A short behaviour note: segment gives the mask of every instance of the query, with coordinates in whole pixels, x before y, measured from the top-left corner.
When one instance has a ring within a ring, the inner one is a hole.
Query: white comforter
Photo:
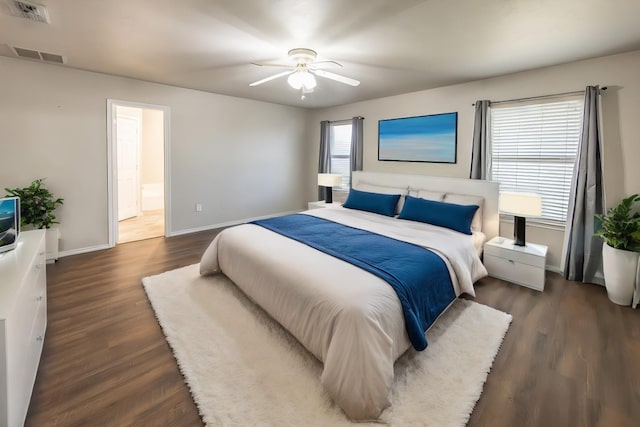
[[[223,230],[213,241],[203,256],[200,267],[201,274],[224,273],[246,294],[289,331],[324,364],[321,382],[329,394],[352,420],[375,420],[389,404],[390,389],[393,379],[393,363],[411,345],[405,329],[401,305],[392,287],[381,279],[359,268],[305,245],[253,224],[247,224]],[[468,236],[446,229],[416,222],[395,219],[345,208],[314,209],[305,213],[427,247],[440,255],[448,266],[457,296],[463,292],[474,295],[473,283],[487,274]]]

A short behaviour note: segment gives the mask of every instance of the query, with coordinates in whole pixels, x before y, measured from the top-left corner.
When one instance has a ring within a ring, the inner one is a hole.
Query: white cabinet
[[[516,246],[512,240],[501,237],[495,237],[485,244],[484,249],[484,264],[490,276],[498,278],[534,289],[543,291],[545,282],[545,270],[547,246],[527,242],[526,246]]]
[[[34,230],[21,233],[16,250],[0,254],[0,427],[18,427],[24,424],[41,355],[47,320],[45,243],[45,230]]]

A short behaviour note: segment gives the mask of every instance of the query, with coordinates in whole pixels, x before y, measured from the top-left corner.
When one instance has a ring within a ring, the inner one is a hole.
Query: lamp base
[[[332,196],[332,187],[325,187],[325,203],[327,204],[331,204],[333,203]]]
[[[518,246],[526,246],[525,237],[526,224],[526,220],[524,217],[516,216],[514,218],[514,244]]]

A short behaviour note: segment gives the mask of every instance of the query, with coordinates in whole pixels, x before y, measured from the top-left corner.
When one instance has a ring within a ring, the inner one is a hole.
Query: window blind
[[[569,98],[555,99],[543,102],[523,104],[508,103],[491,106],[491,141],[492,159],[491,172],[492,180],[500,182],[501,191],[533,192],[542,195],[542,219],[563,224],[566,220],[571,183],[581,129],[584,101],[582,95]]]
[[[352,127],[351,122],[346,123],[342,122],[330,123],[331,128],[330,141],[330,173],[342,174],[342,185],[338,189],[348,190],[350,186],[350,161],[351,143]]]

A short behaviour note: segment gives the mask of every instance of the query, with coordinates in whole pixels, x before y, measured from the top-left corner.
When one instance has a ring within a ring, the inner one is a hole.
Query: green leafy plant
[[[597,220],[601,223],[599,228],[594,235],[601,237],[610,246],[616,249],[620,249],[630,251],[640,251],[640,214],[631,212],[635,202],[640,201],[640,197],[637,193],[624,199],[615,207],[609,209],[606,215],[596,215]]]
[[[21,226],[32,224],[37,229],[50,228],[52,224],[57,224],[56,218],[54,212],[58,205],[63,205],[63,198],[55,198],[52,194],[44,185],[44,178],[34,180],[29,187],[11,189],[5,188],[8,197],[20,197]]]

